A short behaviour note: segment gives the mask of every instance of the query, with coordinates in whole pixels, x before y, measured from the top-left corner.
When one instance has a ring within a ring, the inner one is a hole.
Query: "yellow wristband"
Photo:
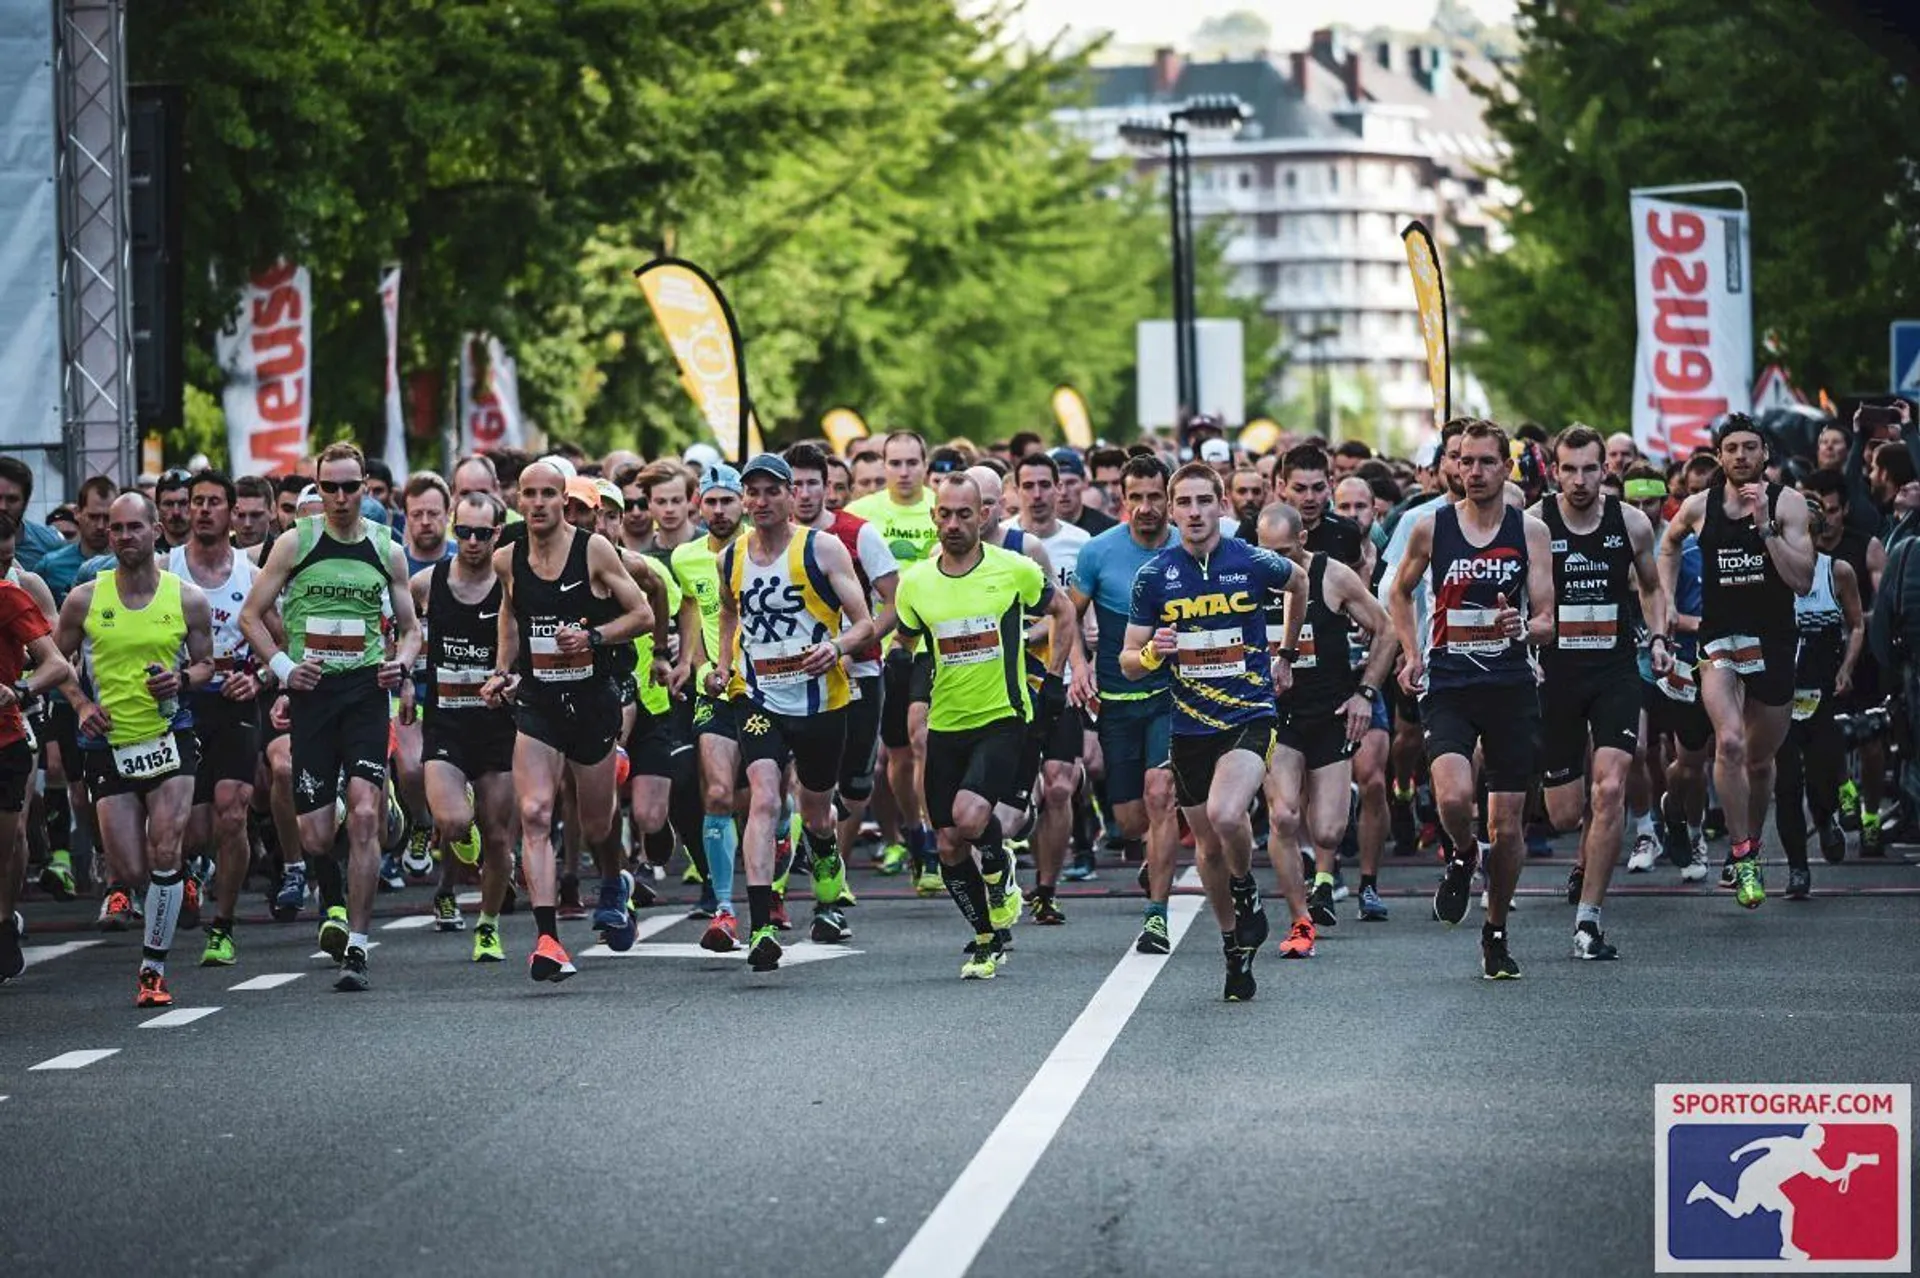
[[[1150,644],[1140,650],[1139,659],[1142,666],[1146,669],[1151,671],[1159,668],[1163,663],[1163,659],[1160,653]]]

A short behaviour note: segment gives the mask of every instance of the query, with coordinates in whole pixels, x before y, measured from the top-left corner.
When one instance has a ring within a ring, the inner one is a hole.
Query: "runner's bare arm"
[[[1851,690],[1853,673],[1864,646],[1866,635],[1858,578],[1851,565],[1836,558],[1831,564],[1837,600],[1840,604],[1847,636],[1844,654],[1836,676],[1835,695],[1843,695]]]
[[[1134,680],[1142,679],[1163,663],[1164,654],[1159,650],[1164,646],[1159,641],[1161,634],[1172,635],[1172,630],[1164,628],[1159,630],[1147,625],[1129,624],[1124,637],[1122,649],[1119,655],[1119,664],[1128,678]],[[1151,644],[1156,654],[1151,664],[1142,660],[1142,654]]]
[[[704,646],[704,633],[697,599],[691,590],[685,590],[678,618],[678,626],[680,637],[679,659],[672,674],[672,685],[676,693],[682,689],[695,670],[708,659]]]
[[[874,641],[877,629],[868,607],[865,593],[861,588],[850,554],[842,543],[830,536],[816,537],[816,556],[841,604],[842,613],[851,624],[837,638],[835,659],[849,651],[864,647]]]
[[[663,658],[670,650],[674,616],[668,606],[668,597],[664,583],[648,558],[620,548],[616,548],[621,560],[645,597],[653,616],[651,628],[656,656]]]
[[[1418,683],[1424,668],[1424,659],[1418,645],[1414,591],[1428,570],[1432,547],[1432,520],[1424,520],[1411,529],[1400,561],[1388,589],[1388,610],[1397,646],[1407,656],[1402,681],[1410,688]]]
[[[1812,543],[1809,510],[1805,497],[1795,489],[1784,489],[1778,494],[1774,517],[1778,524],[1778,533],[1764,539],[1763,543],[1781,578],[1800,596],[1811,591],[1816,551]]]
[[[497,625],[495,674],[506,678],[517,664],[519,639],[515,614],[512,584],[512,548],[495,551],[493,558],[493,567],[502,587],[501,607]]]
[[[1661,585],[1654,556],[1655,540],[1651,522],[1638,508],[1622,504],[1621,509],[1628,536],[1643,617],[1651,635],[1664,636],[1670,634],[1666,594]],[[1664,656],[1655,655],[1656,673],[1664,673],[1665,664],[1671,661],[1671,640],[1659,644]]]
[[[59,613],[53,636],[58,649],[70,662],[77,660],[84,638],[84,622],[91,603],[95,583],[89,582],[74,588],[68,595]]]
[[[186,644],[187,663],[180,673],[187,688],[200,688],[212,679],[215,668],[212,639],[212,609],[203,591],[192,582],[182,581],[182,609],[187,626]]]
[[[18,583],[33,599],[50,625],[58,620],[58,611],[49,588],[38,574],[22,570],[18,573]]]
[[[653,628],[655,613],[610,541],[596,534],[589,536],[587,560],[590,579],[607,593],[621,609],[621,615],[597,627],[604,643],[618,643],[636,638]]]
[[[53,636],[49,634],[37,637],[25,645],[25,651],[35,664],[35,668],[25,679],[30,692],[40,696],[57,688],[64,699],[78,712],[85,706],[86,700],[79,688],[73,667],[59,649]]]
[[[893,572],[871,580],[872,591],[880,598],[881,606],[874,618],[875,642],[882,642],[898,628],[898,614],[895,602],[900,574]]]
[[[1027,538],[1023,544],[1022,553],[1041,567],[1044,577],[1050,583],[1053,579],[1053,571],[1044,547],[1034,538]],[[1037,642],[1051,638],[1053,628],[1050,609],[1048,614],[1038,617],[1029,628],[1026,637],[1029,642]]]
[[[1362,682],[1378,691],[1390,676],[1397,649],[1391,622],[1385,609],[1368,589],[1364,578],[1344,564],[1328,559],[1322,586],[1328,597],[1330,606],[1342,613],[1372,637],[1360,675]]]
[[[388,546],[388,591],[396,633],[396,643],[392,659],[382,664],[380,678],[382,686],[395,690],[404,682],[420,651],[423,637],[408,582],[404,552],[398,543]]]
[[[409,591],[412,597],[417,615],[425,618],[427,610],[427,603],[432,567],[420,569],[409,580]]]
[[[1556,624],[1553,567],[1550,532],[1541,520],[1528,518],[1522,520],[1528,548],[1528,575],[1527,586],[1529,610],[1526,626],[1526,642],[1535,647],[1542,647],[1552,642]]]

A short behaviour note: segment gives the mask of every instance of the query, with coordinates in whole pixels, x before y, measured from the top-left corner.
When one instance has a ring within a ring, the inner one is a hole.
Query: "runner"
[[[1490,839],[1489,896],[1481,940],[1484,979],[1514,979],[1522,973],[1509,953],[1506,918],[1524,855],[1522,831],[1525,799],[1537,775],[1541,714],[1528,647],[1546,644],[1553,634],[1552,564],[1547,529],[1506,502],[1506,477],[1511,465],[1506,433],[1491,422],[1471,418],[1458,431],[1458,472],[1466,494],[1414,528],[1390,588],[1389,613],[1406,659],[1401,670],[1402,687],[1416,697],[1439,817],[1451,844],[1446,871],[1433,899],[1434,918],[1455,926],[1465,917],[1479,846],[1474,834],[1474,751],[1481,750]],[[1424,580],[1433,600],[1423,637],[1416,628],[1415,592]]]
[[[421,569],[412,576],[409,589],[426,631],[427,695],[421,707],[426,798],[433,818],[434,845],[440,852],[439,880],[433,903],[437,929],[459,932],[465,925],[455,894],[456,865],[480,863],[482,901],[471,954],[474,962],[504,962],[498,922],[509,897],[517,823],[513,775],[515,729],[511,711],[486,705],[480,691],[497,668],[502,586],[493,566],[494,546],[505,518],[505,506],[491,494],[477,493],[459,500],[454,513],[455,556]],[[472,839],[477,819],[478,845]]]
[[[1615,960],[1619,955],[1601,928],[1602,908],[1622,839],[1628,779],[1639,746],[1642,703],[1631,617],[1623,608],[1632,588],[1637,588],[1642,618],[1650,634],[1650,670],[1659,679],[1671,668],[1673,640],[1653,558],[1654,530],[1640,511],[1602,493],[1607,460],[1601,435],[1579,423],[1562,431],[1552,446],[1559,494],[1547,494],[1529,515],[1543,520],[1549,532],[1557,616],[1553,642],[1542,651],[1543,784],[1549,821],[1558,832],[1580,831],[1580,842],[1567,890],[1577,907],[1572,956],[1584,960]],[[1591,783],[1582,786],[1591,749]]]
[[[210,849],[214,861],[212,922],[207,926],[201,966],[232,966],[236,960],[233,932],[239,898],[252,856],[247,822],[261,754],[258,699],[261,685],[240,622],[240,612],[259,569],[230,540],[235,485],[221,472],[208,470],[195,475],[189,487],[190,531],[187,542],[169,552],[168,571],[201,589],[210,608],[214,670],[208,682],[189,696],[199,756],[185,845],[198,855]]]
[[[433,823],[425,791],[421,725],[418,717],[402,714],[395,721],[394,786],[408,816],[409,833],[406,848],[398,855],[382,855],[382,886],[405,886],[406,880],[423,881],[435,873],[430,847]],[[420,572],[453,556],[455,549],[447,539],[447,526],[452,507],[451,493],[445,481],[429,471],[411,475],[403,490],[405,529],[402,543],[409,581]],[[415,707],[426,704],[428,681],[424,626],[423,645],[412,671]]]
[[[749,967],[756,972],[777,969],[782,952],[772,918],[776,856],[776,825],[782,812],[786,769],[792,765],[816,904],[811,934],[815,943],[837,943],[852,935],[838,904],[846,883],[831,805],[846,744],[847,711],[853,687],[841,658],[871,642],[875,631],[852,557],[836,537],[793,525],[793,470],[783,458],[763,453],[751,459],[742,473],[750,532],[720,554],[721,610],[720,658],[704,680],[710,696],[728,695],[734,704],[749,793],[749,811],[744,843],[750,913]]]
[[[166,1007],[174,1001],[165,981],[166,960],[187,896],[180,849],[193,797],[198,753],[192,714],[180,694],[206,684],[214,671],[209,607],[199,588],[160,568],[155,556],[159,512],[145,495],[130,492],[113,501],[109,525],[116,565],[70,593],[62,609],[56,644],[62,653],[79,654],[97,692],[97,703],[77,703],[83,763],[105,851],[120,881],[131,886],[146,882],[143,946],[135,999],[137,1007]]]
[[[1349,825],[1354,754],[1375,727],[1382,687],[1391,674],[1396,650],[1387,615],[1360,575],[1325,552],[1307,552],[1303,522],[1290,503],[1274,503],[1259,516],[1260,543],[1291,563],[1305,583],[1305,611],[1299,623],[1291,688],[1280,697],[1275,748],[1265,792],[1273,831],[1268,851],[1292,911],[1291,929],[1281,948],[1282,957],[1311,957],[1317,928],[1337,925],[1333,892],[1337,848]],[[1377,889],[1379,843],[1363,849],[1359,919],[1385,922],[1389,912]],[[1316,869],[1311,893],[1306,893],[1296,848],[1312,847]],[[1349,638],[1356,629],[1371,636],[1360,663],[1355,662]]]
[[[563,781],[571,776],[583,845],[591,851],[601,876],[593,926],[617,953],[631,948],[636,935],[630,906],[634,877],[624,869],[617,800],[615,747],[620,729],[619,694],[612,675],[610,648],[648,630],[654,622],[648,604],[609,541],[574,529],[564,518],[565,479],[557,466],[542,460],[526,467],[517,480],[527,537],[494,553],[494,569],[503,585],[496,668],[482,689],[482,699],[495,708],[512,698],[517,734],[513,759],[513,788],[518,800],[525,874],[539,935],[528,972],[534,981],[562,982],[577,971],[557,934],[557,874],[552,829]]]
[[[992,979],[1005,957],[1009,931],[1020,915],[1022,899],[994,806],[1011,795],[1032,707],[1024,676],[1024,614],[1045,611],[1052,616],[1055,636],[1048,671],[1057,677],[1068,657],[1074,613],[1033,560],[981,541],[982,501],[976,483],[963,475],[943,481],[935,500],[940,552],[903,575],[896,601],[901,629],[927,644],[932,657],[931,700],[928,713],[926,808],[936,830],[943,882],[974,934],[960,973],[963,979]]]
[[[1759,836],[1774,787],[1774,758],[1789,729],[1796,643],[1794,597],[1811,589],[1814,558],[1807,503],[1800,493],[1764,481],[1767,442],[1749,417],[1735,413],[1719,419],[1712,436],[1724,481],[1685,500],[1663,534],[1658,564],[1663,592],[1670,606],[1677,584],[1679,554],[1687,534],[1698,533],[1703,575],[1699,687],[1715,738],[1713,782],[1725,814],[1739,903],[1756,909],[1766,898],[1759,857]]]
[[[1120,484],[1125,522],[1092,537],[1079,552],[1071,600],[1082,615],[1092,606],[1097,624],[1096,676],[1099,708],[1097,728],[1106,771],[1106,800],[1112,820],[1126,840],[1145,840],[1146,906],[1135,950],[1149,954],[1170,953],[1167,913],[1179,844],[1174,778],[1167,768],[1170,752],[1171,722],[1169,706],[1171,671],[1161,667],[1136,678],[1120,665],[1120,655],[1132,611],[1133,586],[1140,569],[1176,540],[1167,517],[1167,469],[1155,456],[1135,456],[1123,467]]]
[[[1305,578],[1280,555],[1219,534],[1226,490],[1217,469],[1205,463],[1189,463],[1175,472],[1171,485],[1171,517],[1178,527],[1179,543],[1160,552],[1137,574],[1119,664],[1135,680],[1167,667],[1173,671],[1170,761],[1180,809],[1194,835],[1197,867],[1221,933],[1226,973],[1224,998],[1231,1003],[1255,997],[1254,961],[1269,929],[1251,866],[1253,834],[1248,812],[1268,773],[1276,715],[1274,695],[1287,693],[1306,599]],[[1270,650],[1267,609],[1278,602],[1286,607],[1284,633],[1278,648]]]
[[[276,914],[290,902],[297,913],[311,861],[327,912],[321,929],[320,946],[341,964],[335,989],[351,993],[368,989],[368,938],[388,810],[386,762],[390,738],[389,693],[399,689],[420,648],[421,636],[405,576],[405,558],[387,528],[361,516],[365,458],[353,444],[333,444],[320,454],[317,470],[324,517],[303,519],[274,543],[241,611],[241,628],[253,651],[281,684],[290,731],[290,760],[300,845],[287,854]],[[341,817],[336,807],[343,774],[348,853],[346,900],[341,905],[340,870],[332,850]],[[283,652],[266,621],[278,602],[288,640]],[[383,613],[390,607],[396,636],[391,657],[382,638]]]

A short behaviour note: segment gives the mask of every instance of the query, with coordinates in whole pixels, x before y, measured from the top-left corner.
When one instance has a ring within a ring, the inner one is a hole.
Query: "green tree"
[[[1631,187],[1729,179],[1742,183],[1751,198],[1755,331],[1779,329],[1798,381],[1839,391],[1882,386],[1886,324],[1915,306],[1920,202],[1913,179],[1913,139],[1920,136],[1920,101],[1883,58],[1802,0],[1646,0],[1630,5],[1569,5],[1521,0],[1523,55],[1498,84],[1480,89],[1490,125],[1510,149],[1498,175],[1521,192],[1510,218],[1513,246],[1505,252],[1473,251],[1454,264],[1448,280],[1472,338],[1459,353],[1498,395],[1545,424],[1579,418],[1613,429],[1629,420],[1635,334],[1629,195]]]

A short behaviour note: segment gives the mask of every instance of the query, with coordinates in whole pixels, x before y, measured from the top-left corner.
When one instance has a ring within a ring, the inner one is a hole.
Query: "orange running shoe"
[[[715,914],[700,942],[701,948],[718,953],[735,952],[739,944],[736,918],[732,913],[724,910]]]
[[[553,936],[541,935],[530,958],[530,975],[532,980],[558,983],[575,974],[577,970],[566,951]]]
[[[184,877],[182,902],[176,925],[182,930],[191,931],[200,927],[202,903],[200,886],[190,871]]]
[[[135,923],[132,899],[129,893],[120,887],[114,886],[108,891],[97,919],[97,925],[100,931],[119,932],[129,930]]]
[[[142,1008],[171,1006],[174,1001],[161,972],[143,966],[139,972],[135,1006]]]
[[[1304,959],[1313,957],[1315,953],[1316,930],[1311,920],[1303,917],[1295,919],[1287,936],[1279,945],[1279,956],[1288,959]]]

